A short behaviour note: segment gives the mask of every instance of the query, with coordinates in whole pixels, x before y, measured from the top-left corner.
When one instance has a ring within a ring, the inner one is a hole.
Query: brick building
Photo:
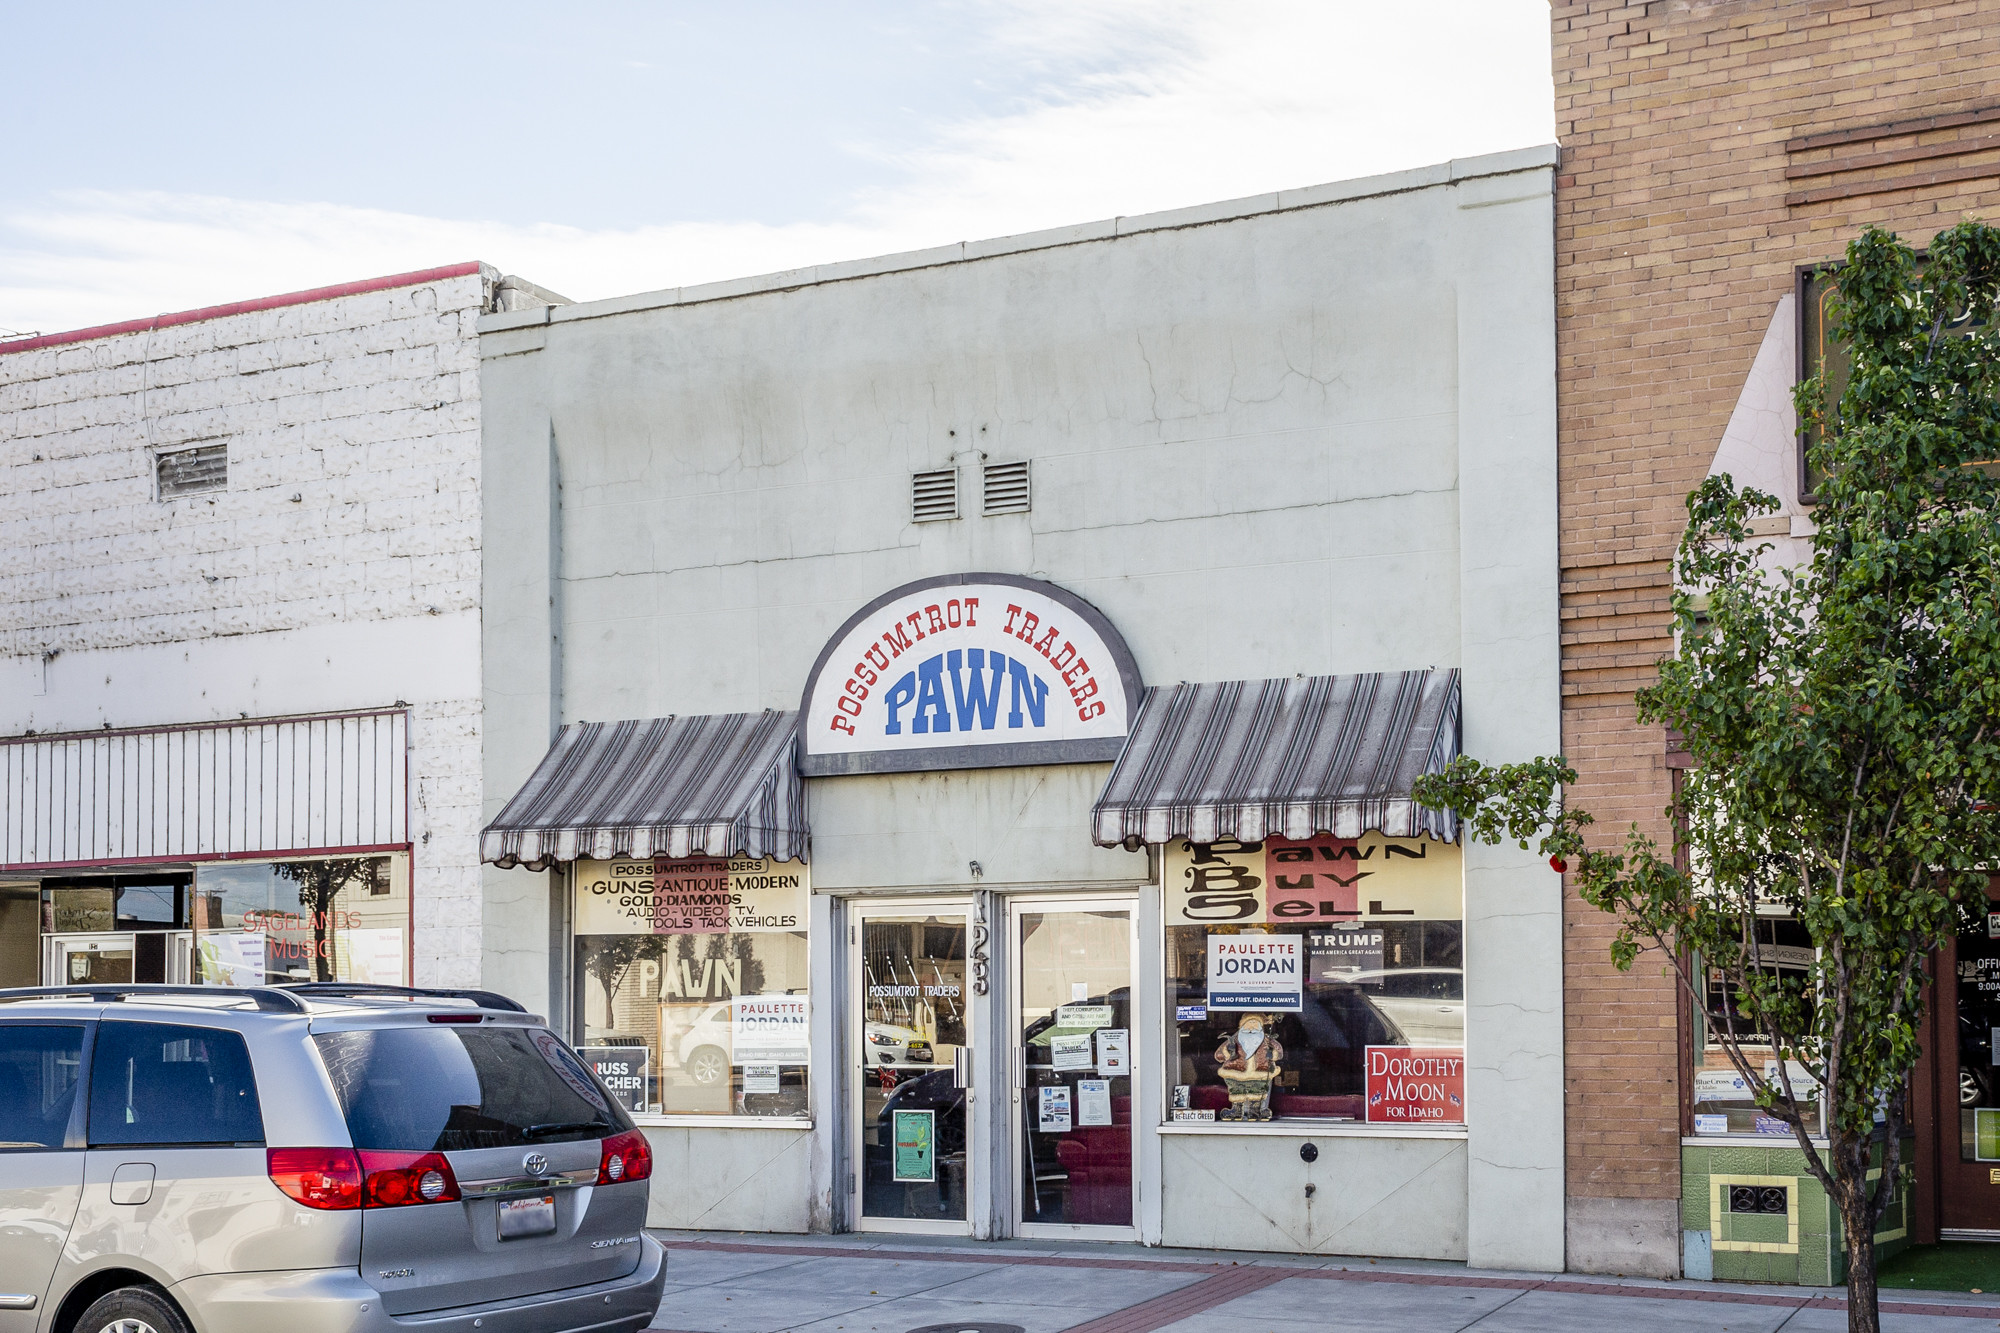
[[[1880,223],[1918,245],[1967,215],[2000,215],[2000,13],[1990,4],[1570,1],[1553,6],[1553,49],[1560,165],[1556,211],[1565,749],[1583,778],[1577,796],[1614,838],[1631,822],[1664,841],[1672,764],[1662,729],[1635,724],[1632,695],[1670,650],[1670,557],[1684,522],[1683,496],[1713,470],[1778,493],[1785,506],[1764,528],[1783,545],[1812,531],[1788,393],[1799,372],[1798,268],[1837,259],[1862,227]],[[1585,1270],[1836,1281],[1840,1267],[1808,1189],[1788,1248],[1737,1239],[1708,1202],[1723,1166],[1696,1129],[1688,1053],[1701,1055],[1694,1017],[1654,967],[1619,975],[1608,962],[1610,919],[1570,896],[1566,925],[1568,1263]],[[1953,1193],[1958,1133],[1949,1125],[1918,1142],[1919,1190],[1905,1228],[1913,1239],[2000,1227],[1981,1211],[1994,1201]],[[1789,1175],[1775,1150],[1731,1134],[1717,1139],[1758,1170]],[[1939,1033],[1930,1081],[1949,1085],[1951,1041]]]
[[[0,344],[0,867],[0,984],[328,979],[470,985],[480,980],[480,392],[475,320],[486,311],[545,299],[526,285],[473,263]]]

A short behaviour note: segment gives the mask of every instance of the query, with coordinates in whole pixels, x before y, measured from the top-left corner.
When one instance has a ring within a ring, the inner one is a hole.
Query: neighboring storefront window
[[[806,1113],[810,1022],[807,920],[808,878],[804,864],[752,858],[674,860],[579,861],[574,870],[575,978],[579,1052],[633,1114],[805,1117]]]
[[[409,985],[411,905],[406,854],[262,862],[234,861],[198,866],[194,874],[194,975],[201,984],[233,986],[333,981]]]
[[[1776,1079],[1776,1054],[1767,1034],[1748,1030],[1752,1021],[1735,1011],[1734,988],[1713,972],[1708,975],[1705,1012],[1696,1013],[1698,1035],[1693,1082],[1693,1128],[1696,1135],[1753,1134],[1792,1136],[1792,1128],[1757,1105],[1747,1083],[1732,1064],[1715,1034],[1734,1025],[1745,1061],[1763,1077]],[[1812,965],[1814,951],[1805,929],[1793,919],[1767,917],[1757,923],[1759,954],[1771,969],[1803,977]],[[1801,1064],[1793,1061],[1785,1072],[1804,1114],[1806,1132],[1817,1135],[1821,1130],[1818,1089]]]
[[[1464,1121],[1463,859],[1458,846],[1422,839],[1393,839],[1370,833],[1358,839],[1266,840],[1260,843],[1171,844],[1163,857],[1167,1003],[1175,1021],[1167,1074],[1174,1121],[1297,1119],[1342,1120],[1388,1125],[1461,1125]]]

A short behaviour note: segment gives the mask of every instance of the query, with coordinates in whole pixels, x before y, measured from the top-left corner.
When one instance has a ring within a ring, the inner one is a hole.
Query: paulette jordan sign
[[[1006,575],[964,574],[920,581],[895,589],[857,612],[830,640],[808,680],[801,708],[800,771],[807,776],[1112,760],[1119,753],[1140,700],[1139,676],[1122,638],[1094,607],[1054,584]]]

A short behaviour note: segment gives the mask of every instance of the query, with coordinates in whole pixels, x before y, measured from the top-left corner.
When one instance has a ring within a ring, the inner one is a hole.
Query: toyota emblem
[[[547,1157],[537,1152],[530,1152],[523,1159],[522,1165],[525,1171],[531,1175],[539,1177],[545,1174],[549,1168],[549,1163]]]

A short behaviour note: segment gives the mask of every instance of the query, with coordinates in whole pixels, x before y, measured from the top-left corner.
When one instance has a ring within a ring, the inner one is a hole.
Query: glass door
[[[45,966],[48,985],[130,984],[140,980],[164,981],[164,950],[161,951],[161,976],[141,976],[148,969],[136,967],[136,936],[130,933],[105,933],[101,934],[52,936],[48,940]]]
[[[122,931],[48,936],[45,945],[45,985],[66,985],[155,983],[186,984],[190,979],[191,931]]]
[[[1938,1026],[1943,1066],[1938,1088],[1941,1137],[1940,1222],[1945,1239],[2000,1240],[2000,896],[1987,903],[1987,912],[1958,935],[1938,987]]]
[[[862,905],[855,910],[851,944],[854,985],[850,1048],[856,1066],[852,1107],[857,1162],[855,1215],[860,1229],[969,1233],[973,1122],[967,1107],[972,1098],[972,1038],[977,1026],[966,981],[970,904]]]
[[[1131,899],[1021,900],[1012,907],[1015,1015],[1013,1052],[1017,1230],[1022,1234],[1082,1234],[1116,1238],[1131,1234],[1133,1222],[1132,1064],[1134,1057],[1132,989],[1137,907]]]

